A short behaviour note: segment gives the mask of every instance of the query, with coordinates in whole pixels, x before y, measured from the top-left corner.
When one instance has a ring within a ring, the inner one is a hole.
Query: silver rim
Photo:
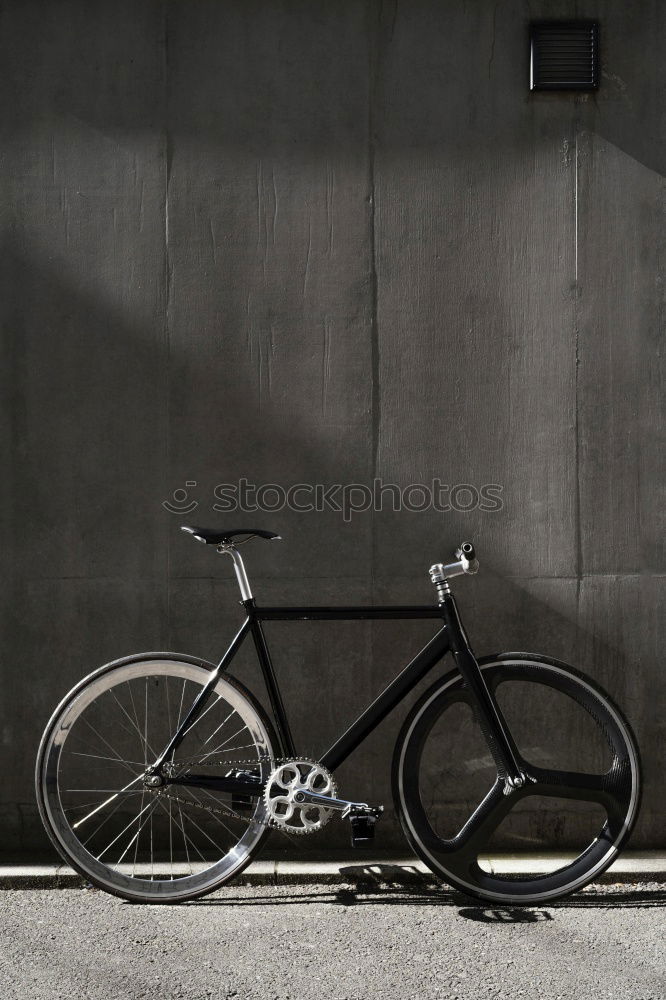
[[[152,659],[121,664],[95,677],[64,705],[51,725],[41,760],[38,790],[45,817],[57,842],[73,864],[103,888],[131,899],[181,899],[207,892],[228,879],[242,868],[265,833],[265,807],[261,797],[239,804],[221,793],[178,785],[155,791],[146,789],[141,779],[147,763],[151,763],[210,675],[206,668],[178,660]],[[205,710],[186,736],[174,760],[178,767],[223,773],[223,762],[247,761],[264,783],[272,768],[274,756],[266,726],[250,702],[228,680],[220,679]]]
[[[596,690],[579,677],[574,676],[570,672],[552,664],[518,658],[511,660],[497,660],[481,665],[483,671],[499,665],[513,665],[542,668],[564,675],[584,688],[596,699],[602,702],[606,710],[613,718],[620,731],[629,751],[632,777],[632,791],[631,800],[623,828],[602,859],[582,877],[573,880],[569,883],[551,891],[538,891],[531,895],[510,896],[510,892],[504,893],[483,892],[486,898],[499,901],[527,903],[538,902],[568,894],[587,884],[608,868],[617,854],[620,845],[634,820],[638,803],[639,771],[633,740],[622,719],[607,700]],[[440,685],[415,716],[402,742],[399,761],[398,782],[401,810],[409,831],[412,841],[423,858],[433,870],[448,880],[467,889],[475,896],[480,892],[478,887],[449,872],[439,859],[434,856],[422,841],[406,807],[404,761],[409,742],[422,717],[434,700],[460,679],[455,673],[447,682]]]

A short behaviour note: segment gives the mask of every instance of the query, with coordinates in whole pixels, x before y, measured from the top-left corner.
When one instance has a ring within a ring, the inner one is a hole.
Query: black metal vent
[[[530,61],[530,90],[597,90],[599,83],[599,22],[587,21],[533,22],[530,27],[531,56]]]

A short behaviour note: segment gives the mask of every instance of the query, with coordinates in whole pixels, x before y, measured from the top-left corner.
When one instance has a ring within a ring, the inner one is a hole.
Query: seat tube
[[[500,778],[507,779],[519,788],[524,782],[524,776],[519,762],[520,757],[505,720],[494,696],[490,690],[470,646],[459,616],[454,596],[450,592],[442,594],[440,601],[448,633],[451,651],[457,666],[476,703],[481,729],[496,766]]]
[[[261,624],[259,620],[254,613],[254,601],[243,602],[251,618],[251,628],[257,654],[259,659],[281,744],[285,755],[294,757],[296,753],[292,735],[270,655]]]

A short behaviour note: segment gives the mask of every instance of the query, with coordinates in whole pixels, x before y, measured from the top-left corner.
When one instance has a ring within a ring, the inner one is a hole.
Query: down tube
[[[322,757],[320,762],[330,770],[335,770],[383,720],[392,710],[449,650],[448,634],[444,626],[431,640]]]

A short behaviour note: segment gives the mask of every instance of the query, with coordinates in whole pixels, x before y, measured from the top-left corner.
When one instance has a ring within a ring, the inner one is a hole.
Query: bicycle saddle
[[[209,529],[194,526],[184,525],[180,529],[192,535],[196,540],[205,544],[227,544],[231,542],[234,537],[245,535],[249,537],[259,537],[270,540],[282,538],[281,536],[272,532],[260,529],[233,529],[229,530]]]

